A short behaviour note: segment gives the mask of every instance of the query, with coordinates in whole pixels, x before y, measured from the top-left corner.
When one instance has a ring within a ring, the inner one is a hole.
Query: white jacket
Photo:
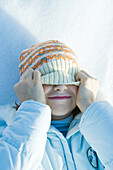
[[[36,170],[40,169],[51,170],[92,170],[96,169],[101,170],[113,170],[113,107],[108,103],[103,101],[101,102],[96,102],[89,107],[81,117],[81,114],[74,118],[69,128],[66,138],[54,127],[50,125],[51,119],[51,109],[46,105],[30,100],[22,103],[22,104],[16,113],[14,120],[7,125],[2,115],[0,121],[0,170]]]

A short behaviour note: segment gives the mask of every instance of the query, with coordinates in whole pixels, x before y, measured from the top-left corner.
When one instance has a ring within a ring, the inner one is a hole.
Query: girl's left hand
[[[97,79],[94,78],[89,75],[85,71],[81,70],[81,71],[77,73],[76,77],[76,81],[80,81],[80,85],[78,89],[76,101],[77,106],[78,106],[82,113],[84,113],[87,108],[92,104],[95,102],[97,94],[99,88],[99,84]]]

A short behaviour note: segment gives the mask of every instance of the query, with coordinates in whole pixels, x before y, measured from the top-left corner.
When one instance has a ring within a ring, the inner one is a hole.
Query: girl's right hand
[[[34,70],[30,68],[24,75],[20,81],[16,84],[14,86],[14,90],[17,96],[20,103],[20,104],[25,101],[28,100],[32,99],[36,101],[41,103],[45,103],[45,96],[43,88],[41,81],[41,74],[38,70]]]

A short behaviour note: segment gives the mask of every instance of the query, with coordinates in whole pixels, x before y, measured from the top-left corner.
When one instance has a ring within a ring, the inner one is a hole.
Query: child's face
[[[43,85],[47,105],[49,105],[52,110],[52,119],[62,119],[68,116],[68,114],[69,116],[71,112],[76,106],[76,96],[78,88],[77,86],[73,85]]]

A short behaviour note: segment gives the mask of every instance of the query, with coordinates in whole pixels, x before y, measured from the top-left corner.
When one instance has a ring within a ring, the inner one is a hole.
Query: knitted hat
[[[24,72],[31,68],[39,70],[42,74],[41,78],[42,82],[42,84],[52,84],[50,85],[64,84],[71,85],[71,84],[79,86],[79,82],[75,82],[75,76],[77,73],[79,69],[79,67],[78,60],[74,52],[68,47],[64,44],[56,40],[51,40],[46,42],[40,44],[36,44],[31,47],[30,48],[23,51],[22,52],[20,58],[19,68],[20,72],[20,77],[21,79],[24,73]]]

